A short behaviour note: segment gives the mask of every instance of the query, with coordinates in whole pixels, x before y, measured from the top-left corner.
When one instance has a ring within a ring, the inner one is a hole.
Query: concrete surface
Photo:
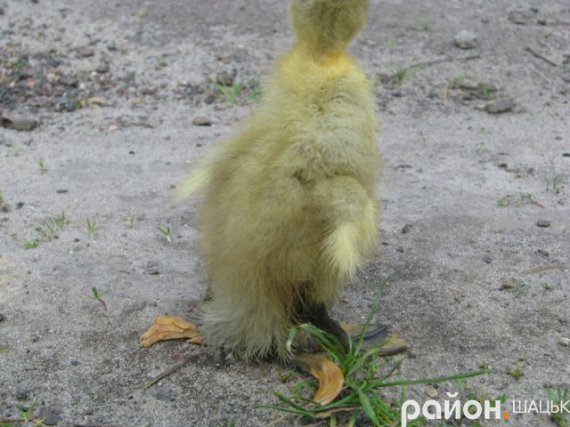
[[[269,363],[259,365],[215,359],[203,348],[192,348],[182,342],[163,343],[144,350],[137,339],[158,314],[192,317],[192,302],[201,299],[207,283],[199,259],[194,203],[169,208],[168,195],[209,147],[233,131],[254,106],[252,91],[245,91],[236,106],[217,96],[208,79],[237,70],[236,81],[254,83],[270,73],[272,60],[291,45],[285,1],[111,0],[0,0],[0,89],[0,113],[7,118],[21,116],[39,120],[41,126],[29,132],[0,129],[0,191],[4,198],[0,223],[0,419],[17,419],[19,409],[37,401],[36,415],[57,426],[265,426],[282,415],[253,405],[276,402],[270,391],[289,392],[302,375],[283,385],[278,376],[289,368]],[[375,83],[385,170],[377,191],[383,208],[381,250],[335,308],[336,317],[346,321],[364,320],[380,279],[392,274],[378,317],[411,343],[413,356],[403,364],[402,378],[426,378],[492,366],[495,373],[468,382],[474,394],[507,395],[507,411],[512,400],[547,400],[546,387],[570,389],[570,287],[568,269],[570,265],[570,7],[566,1],[384,1],[372,1],[369,26],[351,49]],[[148,390],[139,388],[145,381],[190,354],[196,359]],[[509,426],[555,426],[547,414],[513,415]],[[463,29],[474,33],[479,45],[468,51],[454,46],[454,36]],[[62,78],[76,77],[74,99],[56,90]],[[508,97],[510,112],[489,114],[485,105]],[[14,74],[27,54],[31,77]],[[408,391],[421,402],[428,399],[424,385]],[[24,97],[13,92],[14,84],[26,84],[33,95]],[[439,386],[440,397],[457,389],[448,383]],[[64,228],[48,231],[64,212]],[[213,126],[192,125],[198,117],[207,118]],[[108,309],[92,297],[94,286]],[[516,380],[510,373],[519,365],[522,376]],[[159,228],[170,229],[170,244]],[[48,65],[53,56],[61,63]],[[291,417],[280,424],[293,425]]]

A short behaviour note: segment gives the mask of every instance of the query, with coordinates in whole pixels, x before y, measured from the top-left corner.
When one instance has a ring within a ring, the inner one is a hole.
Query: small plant
[[[399,83],[401,83],[407,80],[410,80],[413,76],[413,72],[410,68],[406,67],[401,67],[396,70],[397,71],[393,74],[392,79]]]
[[[452,90],[459,89],[464,82],[465,80],[465,74],[461,73],[456,76],[448,83],[447,88],[447,89]]]
[[[168,63],[163,59],[162,59],[158,61],[155,67],[155,70],[158,70],[162,68],[166,68],[168,65]]]
[[[434,24],[433,22],[423,19],[422,18],[419,22],[419,28],[421,31],[428,32],[433,30]]]
[[[504,196],[497,200],[497,206],[501,208],[505,208],[509,206],[510,205],[510,201],[508,196]]]
[[[86,223],[88,233],[91,239],[94,239],[96,236],[98,231],[98,227],[93,219],[91,219],[87,218]]]
[[[260,74],[258,74],[250,80],[248,85],[249,89],[249,99],[251,102],[258,103],[261,98],[262,94],[262,89],[260,79]]]
[[[528,204],[536,206],[544,209],[544,205],[534,199],[533,195],[529,193],[528,193],[520,196],[519,205],[528,205]]]
[[[172,243],[171,231],[169,227],[165,227],[157,226],[158,229],[162,234],[168,243]]]
[[[513,370],[508,373],[511,376],[517,381],[524,375],[523,371],[524,363],[524,359],[519,359]]]
[[[135,215],[124,216],[122,223],[128,228],[132,228],[134,227],[135,219]]]
[[[31,239],[29,240],[25,240],[23,243],[25,249],[33,249],[38,247],[39,243],[39,241],[35,239]]]
[[[224,99],[227,102],[235,106],[238,102],[239,97],[245,86],[242,82],[235,80],[231,86],[225,86],[219,83],[213,82],[216,88]]]
[[[362,332],[358,339],[349,338],[349,348],[346,352],[337,338],[311,325],[302,325],[291,329],[288,343],[292,342],[297,333],[304,332],[316,339],[320,347],[326,352],[328,357],[340,368],[344,376],[344,389],[338,399],[328,404],[321,405],[307,397],[307,392],[314,393],[316,386],[316,380],[303,381],[293,387],[293,396],[289,397],[274,391],[281,404],[259,406],[297,415],[313,422],[328,418],[331,425],[336,425],[337,418],[344,414],[350,426],[359,425],[363,415],[373,426],[398,425],[400,418],[400,407],[406,399],[406,386],[416,384],[430,384],[448,381],[455,381],[489,373],[488,369],[432,379],[408,380],[391,380],[399,371],[405,357],[397,357],[381,364],[380,356],[383,344],[366,349],[363,347],[364,337],[368,328],[379,305],[381,292],[378,292]],[[400,402],[387,402],[379,395],[384,389],[391,387],[402,387]],[[424,420],[418,420],[407,425],[419,426],[423,424]]]
[[[56,230],[63,230],[66,224],[70,223],[69,222],[66,217],[64,212],[61,213],[61,214],[52,218],[51,221]]]
[[[563,176],[557,174],[553,171],[552,177],[551,178],[546,180],[547,187],[547,191],[552,193],[553,194],[560,194],[564,186],[563,184],[564,184]]]
[[[481,83],[480,86],[482,95],[484,100],[490,101],[494,99],[496,90],[493,87],[486,83]]]
[[[476,145],[475,150],[475,154],[479,156],[480,155],[482,154],[485,148],[485,143],[483,142],[478,142]]]
[[[40,159],[38,162],[38,168],[41,174],[48,172],[47,171],[47,167],[43,159]]]
[[[52,217],[44,223],[36,227],[35,230],[38,234],[38,238],[32,239],[38,242],[43,240],[44,241],[50,241],[56,236],[57,232],[63,230],[69,222],[66,217],[64,212],[60,213],[62,214]]]
[[[295,374],[295,371],[291,370],[277,376],[279,380],[279,381],[283,383],[287,383]]]
[[[96,287],[92,287],[91,291],[92,291],[93,298],[99,302],[102,306],[105,312],[106,310],[107,312],[107,307],[106,303],[102,300]]]
[[[0,427],[14,427],[17,425],[26,425],[31,424],[35,427],[46,427],[46,424],[44,424],[42,419],[34,415],[34,412],[37,406],[35,399],[28,408],[20,408],[19,411],[18,418],[12,419],[0,419]]]
[[[514,297],[517,298],[524,296],[529,291],[529,287],[527,284],[523,283],[521,283],[514,291]]]
[[[558,405],[560,409],[564,403],[570,401],[570,393],[568,389],[564,389],[560,387],[555,388],[546,388],[546,392],[548,397],[553,403],[554,405]],[[550,414],[553,422],[559,427],[568,427],[569,425],[567,421],[563,411],[560,411],[556,413],[553,412]]]

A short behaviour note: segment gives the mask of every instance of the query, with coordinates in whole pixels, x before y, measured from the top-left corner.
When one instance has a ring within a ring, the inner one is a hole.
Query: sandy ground
[[[201,298],[207,285],[199,255],[194,203],[169,208],[168,196],[192,165],[254,108],[258,82],[270,73],[272,60],[292,45],[284,0],[165,1],[125,0],[0,0],[0,114],[9,119],[24,117],[40,122],[31,132],[0,128],[0,395],[0,419],[17,418],[19,410],[37,402],[35,412],[47,424],[65,426],[264,426],[281,416],[253,405],[276,402],[271,390],[288,393],[301,374],[285,385],[278,378],[287,368],[269,363],[259,365],[215,359],[204,349],[173,341],[142,350],[137,338],[158,314],[191,316],[191,302]],[[377,191],[383,208],[381,251],[333,310],[338,318],[348,321],[364,320],[380,279],[392,274],[378,317],[411,343],[414,357],[403,363],[403,378],[426,378],[492,366],[494,374],[468,382],[473,394],[506,395],[508,411],[512,400],[547,400],[546,388],[570,389],[570,287],[568,271],[570,264],[570,6],[565,0],[527,1],[372,1],[369,27],[351,49],[375,83],[385,169]],[[145,381],[188,355],[195,355],[195,360],[146,391],[139,388]],[[220,96],[210,79],[245,84],[235,104]],[[547,414],[518,414],[508,426],[555,426]],[[463,29],[477,36],[472,49],[458,48],[453,39]],[[429,398],[423,385],[409,390],[421,403]],[[499,100],[507,111],[494,115],[485,108]],[[457,386],[442,383],[437,390],[440,398]],[[107,306],[92,298],[93,286]],[[518,366],[521,378],[510,375]],[[196,118],[212,126],[197,126]]]

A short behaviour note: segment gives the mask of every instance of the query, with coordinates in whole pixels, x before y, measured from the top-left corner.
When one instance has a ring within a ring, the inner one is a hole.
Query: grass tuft
[[[557,387],[556,389],[552,388],[547,388],[546,392],[549,399],[553,405],[557,405],[560,409],[564,403],[570,401],[570,393],[568,389]],[[564,414],[564,411],[560,411],[558,412],[553,412],[550,414],[553,422],[559,427],[569,427],[568,421]]]
[[[295,415],[313,422],[328,418],[330,424],[335,425],[339,416],[348,426],[361,425],[363,417],[374,426],[398,425],[400,421],[400,407],[406,399],[406,387],[410,385],[427,384],[456,381],[463,381],[468,378],[487,374],[491,371],[486,368],[475,371],[442,377],[426,379],[406,380],[397,378],[402,364],[407,356],[399,356],[388,358],[380,358],[379,353],[382,349],[382,344],[367,348],[363,346],[365,334],[372,321],[380,303],[383,288],[389,278],[381,283],[365,325],[357,340],[349,339],[349,351],[345,351],[337,338],[311,325],[302,325],[291,329],[287,347],[291,349],[293,340],[297,334],[303,332],[316,339],[321,348],[326,352],[328,357],[339,366],[345,377],[345,388],[336,401],[326,405],[320,405],[312,400],[318,385],[316,380],[312,379],[303,381],[294,386],[291,397],[277,392],[273,392],[281,403],[268,405],[259,405],[260,408],[267,408]],[[380,394],[385,388],[401,387],[400,401],[387,401]],[[425,421],[420,419],[407,424],[411,426],[421,426]]]
[[[157,226],[158,229],[161,233],[168,243],[172,243],[172,236],[171,229],[168,227]]]
[[[95,238],[98,232],[98,227],[94,219],[87,218],[86,221],[86,225],[88,233],[91,239]]]

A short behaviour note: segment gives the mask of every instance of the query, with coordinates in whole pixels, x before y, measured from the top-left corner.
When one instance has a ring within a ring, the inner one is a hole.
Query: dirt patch
[[[169,194],[206,150],[238,127],[238,123],[254,106],[273,59],[291,45],[284,1],[153,2],[141,1],[0,0],[0,117],[36,121],[38,126],[29,130],[0,129],[0,419],[18,417],[19,410],[37,403],[36,413],[53,425],[99,425],[103,426],[266,425],[280,416],[254,405],[275,402],[271,390],[287,393],[292,386],[278,381],[287,368],[274,364],[246,364],[232,360],[216,360],[204,350],[173,341],[141,350],[137,338],[158,314],[195,316],[192,303],[202,297],[207,283],[199,256],[194,204],[170,207]],[[561,0],[531,8],[524,2],[502,1],[468,5],[461,1],[372,2],[369,26],[351,49],[375,84],[385,170],[377,192],[383,209],[381,251],[335,307],[335,316],[346,321],[363,321],[382,277],[393,274],[378,316],[411,343],[415,357],[404,362],[402,375],[407,378],[439,376],[490,365],[495,373],[469,382],[469,392],[507,398],[505,409],[512,412],[512,400],[547,400],[547,388],[570,389],[569,351],[570,181],[570,8]],[[149,390],[139,388],[151,377],[191,354],[196,359]],[[547,414],[512,414],[513,426],[555,425]],[[407,392],[422,403],[434,392],[418,385]],[[441,384],[438,396],[458,391],[457,385]],[[92,287],[107,307],[93,297]]]

